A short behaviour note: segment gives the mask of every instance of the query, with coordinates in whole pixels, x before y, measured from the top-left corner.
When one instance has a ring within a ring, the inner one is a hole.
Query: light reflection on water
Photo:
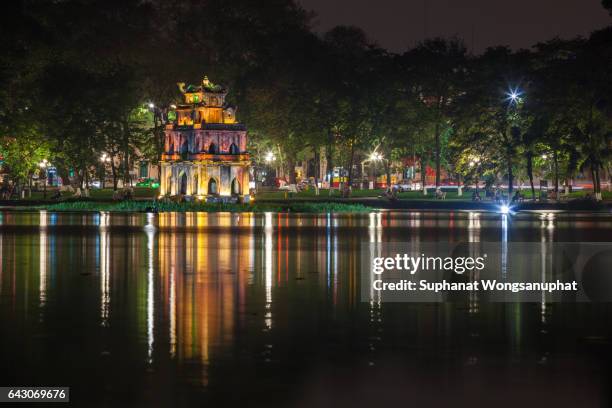
[[[541,244],[543,280],[551,265],[545,252],[549,241],[607,241],[612,220],[608,215],[526,214],[511,216],[477,212],[435,213],[422,212],[319,215],[199,213],[131,214],[58,214],[41,211],[37,213],[0,213],[0,313],[3,362],[12,361],[8,351],[22,357],[32,353],[38,360],[32,363],[40,379],[53,378],[62,361],[48,355],[67,343],[76,347],[78,358],[57,352],[73,365],[61,377],[78,388],[104,396],[121,386],[123,378],[146,378],[138,392],[170,398],[183,391],[189,400],[201,398],[204,389],[211,400],[233,388],[231,381],[276,392],[291,372],[315,373],[314,388],[327,375],[314,365],[352,367],[357,374],[362,367],[387,367],[391,357],[399,361],[415,354],[444,371],[456,366],[455,359],[486,372],[488,366],[506,368],[510,361],[547,362],[555,351],[575,354],[577,369],[592,370],[581,354],[563,345],[595,334],[608,343],[609,329],[600,322],[611,316],[607,307],[549,305],[544,294],[535,312],[532,305],[492,305],[480,303],[477,293],[470,294],[467,306],[382,304],[378,293],[371,292],[370,302],[361,304],[358,293],[361,243],[410,242],[417,251],[421,243],[435,241],[502,242],[502,264],[508,260],[508,242],[525,240]],[[107,387],[99,389],[82,377],[82,370],[99,370]],[[29,371],[16,368],[12,374],[23,383],[32,383]],[[568,329],[567,315],[583,318]],[[172,378],[165,391],[153,385]]]

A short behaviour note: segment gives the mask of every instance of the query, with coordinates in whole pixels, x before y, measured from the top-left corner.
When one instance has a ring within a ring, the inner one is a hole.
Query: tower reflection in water
[[[246,287],[254,270],[255,254],[255,242],[251,234],[229,232],[224,228],[254,228],[254,220],[251,215],[225,214],[216,217],[204,213],[176,214],[159,214],[156,250],[159,258],[159,313],[167,316],[169,345],[168,352],[180,360],[200,360],[205,368],[210,363],[211,350],[229,346],[233,341],[236,319],[245,314]],[[208,377],[204,374],[202,381],[206,383]],[[153,303],[147,307],[155,308]],[[266,289],[268,284],[266,275]]]

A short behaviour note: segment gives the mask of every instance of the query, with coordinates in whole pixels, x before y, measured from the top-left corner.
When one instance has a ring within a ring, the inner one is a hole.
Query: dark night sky
[[[600,28],[612,23],[612,19],[601,5],[600,0],[299,0],[304,8],[315,11],[318,15],[315,21],[315,30],[321,32],[338,25],[356,25],[365,30],[371,40],[392,51],[400,52],[425,38],[425,29],[428,37],[457,35],[465,40],[466,46],[471,49],[473,37],[474,52],[478,53],[492,45],[508,45],[515,49],[528,47],[539,41],[543,41],[554,37],[569,38],[579,35],[586,35],[594,29]]]

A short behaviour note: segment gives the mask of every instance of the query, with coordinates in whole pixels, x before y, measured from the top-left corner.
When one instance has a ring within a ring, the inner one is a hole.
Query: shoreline
[[[493,202],[477,202],[457,200],[419,200],[401,199],[393,201],[377,198],[331,198],[323,200],[318,199],[300,198],[285,200],[258,200],[259,203],[301,202],[304,203],[310,202],[349,203],[359,204],[378,209],[403,210],[476,210],[498,212],[501,205]],[[585,200],[573,200],[564,202],[524,202],[516,204],[510,204],[509,206],[513,212],[528,211],[583,211],[610,212],[612,209],[612,202],[593,202]]]
[[[104,201],[81,200],[77,201],[67,201],[52,203],[32,203],[7,206],[0,202],[0,211],[9,211],[20,212],[44,210],[54,212],[111,212],[124,213],[131,212],[150,213],[173,212],[252,212],[256,213],[271,212],[317,213],[332,212],[370,212],[372,208],[361,204],[353,203],[338,203],[328,202],[306,203],[285,203],[257,202],[243,204],[235,203],[220,203],[186,202],[180,203],[150,200],[116,201]]]
[[[373,210],[424,211],[480,211],[500,213],[500,205],[492,202],[476,202],[453,200],[399,200],[393,201],[377,198],[335,198],[319,199],[296,198],[284,200],[271,199],[267,200],[257,200],[249,204],[188,202],[176,203],[142,199],[129,201],[71,200],[57,202],[41,201],[0,201],[0,211],[13,211],[44,210],[58,212],[98,212],[102,211],[117,212],[294,212],[301,213],[336,212],[369,212]],[[612,202],[594,202],[583,200],[574,200],[566,202],[526,202],[510,205],[511,212],[539,212],[546,211],[608,213],[612,213]]]

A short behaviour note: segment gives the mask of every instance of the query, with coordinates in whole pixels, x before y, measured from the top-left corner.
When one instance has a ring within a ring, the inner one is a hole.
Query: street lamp
[[[44,173],[44,197],[46,200],[47,180],[47,168],[48,168],[50,164],[47,159],[43,159],[39,164],[39,166]]]
[[[383,155],[375,151],[370,154],[370,160],[373,161],[380,161],[384,159]]]
[[[276,159],[275,155],[272,151],[268,151],[264,156],[264,160],[266,164],[266,173],[271,175],[272,173],[272,164]],[[265,176],[262,180],[263,183],[269,176],[265,174],[263,175]],[[276,176],[276,171],[275,173],[275,178]]]
[[[105,153],[103,153],[100,158],[100,160],[102,163],[102,179],[100,184],[102,189],[104,189],[105,188],[106,164],[110,162],[111,161],[111,157]]]
[[[373,151],[369,156],[367,161],[374,162],[374,163],[385,160],[383,155],[377,151]],[[376,185],[376,181],[375,166],[371,166],[372,170],[373,186],[375,189]],[[362,172],[363,174],[363,169]]]
[[[478,192],[479,186],[479,180],[481,167],[481,159],[480,157],[475,155],[471,155],[471,159],[468,163],[469,168],[475,170],[476,176],[476,192]]]
[[[553,165],[554,165],[551,161],[547,160],[552,157],[546,153],[545,153],[541,155],[541,157],[546,163],[545,168],[548,173],[546,176],[546,189],[548,192],[548,177],[552,178],[551,182],[552,182],[553,191],[555,195],[558,195],[558,180],[556,174],[553,170]]]

